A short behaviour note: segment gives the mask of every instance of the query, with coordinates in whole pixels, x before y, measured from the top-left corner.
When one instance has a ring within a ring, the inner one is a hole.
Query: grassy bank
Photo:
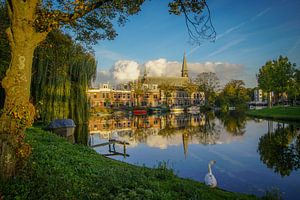
[[[270,109],[269,108],[265,108],[260,110],[250,110],[246,112],[248,115],[256,117],[273,119],[284,120],[300,121],[300,106],[292,107],[293,106],[285,107],[281,106],[277,106]]]
[[[220,189],[213,189],[209,188],[203,184],[192,180],[178,178],[169,170],[164,167],[159,167],[156,169],[135,166],[106,158],[98,154],[90,148],[78,145],[73,145],[61,138],[38,128],[31,128],[27,130],[26,139],[33,147],[33,152],[27,164],[18,176],[8,183],[4,184],[0,182],[1,189],[4,199],[103,199],[204,199],[256,199],[255,196],[241,194],[224,191]]]

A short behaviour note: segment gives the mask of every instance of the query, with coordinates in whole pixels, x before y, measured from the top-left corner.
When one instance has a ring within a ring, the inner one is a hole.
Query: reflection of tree
[[[297,136],[296,129],[292,125],[287,127],[283,124],[279,124],[277,128],[274,132],[269,131],[269,132],[260,138],[258,146],[258,150],[260,154],[260,159],[266,164],[268,168],[272,168],[276,173],[280,173],[281,176],[288,176],[292,171],[300,168],[300,150],[299,152],[300,135]]]
[[[198,130],[195,134],[195,136],[201,144],[216,144],[216,142],[220,137],[220,130],[213,121],[213,120],[215,117],[213,113],[211,112],[206,112],[205,114],[204,112],[205,122],[204,124],[199,126],[198,129]]]
[[[245,132],[246,120],[246,116],[244,112],[230,112],[226,113],[219,113],[218,117],[220,118],[223,124],[227,131],[235,136],[243,135]]]

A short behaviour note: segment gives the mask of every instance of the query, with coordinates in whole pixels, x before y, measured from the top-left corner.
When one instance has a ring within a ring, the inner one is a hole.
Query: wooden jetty
[[[110,156],[121,155],[125,157],[129,157],[129,156],[126,152],[126,145],[131,145],[128,142],[116,140],[117,139],[109,139],[109,141],[104,143],[99,144],[91,146],[93,148],[97,147],[106,146],[108,145],[109,149],[109,154],[101,154],[104,156]],[[123,145],[123,153],[121,152],[117,152],[115,148],[115,144],[118,144]]]

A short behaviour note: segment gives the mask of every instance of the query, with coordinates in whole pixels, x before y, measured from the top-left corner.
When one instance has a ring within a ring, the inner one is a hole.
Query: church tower
[[[187,68],[186,55],[184,51],[183,63],[182,66],[182,72],[181,70],[182,74],[181,77],[188,77],[188,69]]]

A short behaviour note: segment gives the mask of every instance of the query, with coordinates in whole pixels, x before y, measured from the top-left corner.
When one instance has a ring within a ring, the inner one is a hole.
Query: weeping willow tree
[[[96,62],[94,56],[80,45],[75,43],[71,38],[58,31],[54,31],[49,34],[45,42],[39,46],[35,52],[35,55],[33,63],[33,77],[31,90],[33,101],[37,111],[37,117],[44,122],[48,122],[54,119],[68,118],[72,118],[77,124],[81,124],[87,121],[87,110],[88,108],[87,103],[86,90],[96,73]]]
[[[5,29],[9,26],[9,22],[8,17],[7,10],[3,4],[0,4],[0,48],[1,46],[0,50],[0,109],[2,109],[4,105],[5,95],[4,89],[2,87],[2,82],[1,80],[4,78],[5,74],[6,71],[9,65],[10,57],[10,50],[9,43],[7,37],[5,33]]]

